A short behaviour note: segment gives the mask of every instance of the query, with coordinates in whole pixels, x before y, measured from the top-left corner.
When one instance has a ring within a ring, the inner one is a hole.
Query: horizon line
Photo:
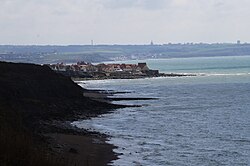
[[[181,42],[176,43],[172,43],[171,42],[167,43],[161,43],[150,44],[152,43],[144,44],[111,44],[104,44],[106,43],[100,44],[0,44],[0,46],[94,46],[92,47],[97,46],[157,46],[174,45],[203,45],[201,44],[208,45],[216,45],[229,44],[242,45],[246,44],[250,44],[250,43],[246,42],[242,43],[234,42],[236,43],[228,42],[218,42],[214,43],[200,42],[187,42],[179,43]]]

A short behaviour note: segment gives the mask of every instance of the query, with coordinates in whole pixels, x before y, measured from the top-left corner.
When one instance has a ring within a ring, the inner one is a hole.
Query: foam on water
[[[130,108],[118,109],[112,113],[88,120],[71,123],[82,128],[87,128],[111,135],[109,142],[119,147],[114,151],[121,154],[118,160],[114,161],[113,165],[121,166],[134,165],[162,166],[169,165],[250,165],[250,106],[249,100],[250,96],[250,78],[249,73],[250,69],[239,69],[238,67],[237,72],[226,72],[219,70],[205,73],[205,76],[191,77],[163,78],[123,80],[87,81],[81,86],[93,89],[103,89],[119,91],[128,91],[132,93],[120,94],[116,95],[128,97],[158,97],[158,100],[140,101],[120,101],[115,103],[126,104],[141,104],[146,106],[139,108]],[[238,63],[237,58],[233,60],[239,67],[242,57]],[[187,62],[196,61],[192,59]]]
[[[249,110],[250,106],[248,103],[250,85],[246,83],[240,84],[219,84],[175,85],[169,85],[164,87],[160,86],[147,91],[153,91],[158,94],[163,92],[159,101],[146,101],[150,106],[139,108],[130,108],[120,109],[111,114],[108,114],[82,122],[76,122],[73,124],[83,128],[90,128],[97,131],[111,135],[109,142],[119,147],[115,151],[121,155],[119,160],[114,161],[113,165],[195,165],[249,165],[250,146],[249,148],[250,134],[249,129],[250,125],[249,120]],[[141,90],[140,87],[132,86],[128,84],[126,88]],[[112,87],[116,88],[115,83]],[[147,82],[150,80],[143,80]]]

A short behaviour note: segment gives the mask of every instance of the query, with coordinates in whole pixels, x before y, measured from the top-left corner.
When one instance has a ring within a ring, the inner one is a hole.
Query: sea
[[[142,105],[142,107],[117,109],[110,113],[88,120],[72,122],[78,127],[100,132],[110,135],[108,142],[118,147],[114,151],[119,154],[119,159],[112,162],[110,165],[119,166],[214,166],[250,166],[250,56],[226,56],[224,57],[205,57],[139,60],[116,62],[117,63],[131,63],[146,62],[151,69],[157,69],[165,73],[184,73],[195,74],[198,76],[182,77],[164,77],[140,79],[124,79],[83,81],[78,84],[85,88],[90,89],[112,90],[125,93],[114,94],[114,97],[143,97],[157,98],[156,100],[128,101],[117,101],[113,103],[132,105]]]

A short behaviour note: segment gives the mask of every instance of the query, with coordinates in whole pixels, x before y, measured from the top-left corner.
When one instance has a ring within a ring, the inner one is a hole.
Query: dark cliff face
[[[0,62],[0,107],[8,111],[13,111],[23,118],[24,123],[32,123],[31,126],[41,120],[50,120],[54,119],[59,120],[68,120],[75,118],[79,115],[87,116],[102,113],[111,108],[115,108],[116,106],[106,103],[98,102],[85,97],[83,97],[83,89],[75,83],[69,78],[51,71],[50,67],[31,64],[20,64]]]
[[[30,64],[19,64],[0,62],[0,82],[1,90],[0,88],[1,98],[10,99],[26,98],[39,99],[47,100],[57,98],[78,98],[82,96],[82,89],[70,80],[70,78],[64,77],[51,71],[48,66],[42,66]]]

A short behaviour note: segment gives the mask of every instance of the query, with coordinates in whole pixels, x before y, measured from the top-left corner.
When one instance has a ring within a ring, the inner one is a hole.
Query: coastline
[[[114,153],[112,149],[117,148],[113,145],[106,143],[107,138],[104,136],[87,134],[83,135],[79,135],[60,133],[50,133],[46,135],[49,136],[51,140],[51,144],[52,143],[62,146],[58,148],[55,150],[60,150],[63,155],[64,158],[70,158],[74,160],[72,161],[75,165],[84,166],[88,165],[95,166],[102,166],[107,165],[111,163],[111,161],[118,159],[117,154]]]
[[[112,149],[117,148],[113,145],[106,143],[107,138],[101,138],[94,136],[84,136],[66,135],[62,135],[56,140],[58,141],[62,140],[62,141],[70,144],[74,144],[79,150],[75,157],[77,161],[79,161],[84,165],[98,166],[103,165],[108,165],[112,161],[118,159],[117,154],[114,153]],[[85,160],[83,156],[85,156]]]
[[[128,106],[119,105],[115,105],[108,102],[102,102],[83,96],[84,89],[79,86],[69,78],[56,73],[49,69],[49,67],[30,64],[20,64],[0,62],[0,68],[2,72],[0,75],[0,106],[0,121],[1,125],[0,130],[0,143],[2,150],[0,150],[0,164],[7,165],[14,165],[18,162],[20,166],[24,165],[27,166],[36,164],[37,165],[84,165],[106,165],[117,158],[117,154],[112,151],[116,146],[106,143],[107,135],[80,129],[70,125],[70,122],[81,119],[86,119],[113,111],[118,108],[123,108]]]
[[[120,77],[122,76],[116,77],[107,76],[105,77],[96,77],[92,78],[78,77],[71,77],[72,80],[77,82],[78,81],[84,81],[99,80],[116,79],[142,79],[149,78],[166,77],[193,77],[198,75],[194,74],[187,74],[171,73],[160,73],[160,75],[156,76],[134,76]]]

